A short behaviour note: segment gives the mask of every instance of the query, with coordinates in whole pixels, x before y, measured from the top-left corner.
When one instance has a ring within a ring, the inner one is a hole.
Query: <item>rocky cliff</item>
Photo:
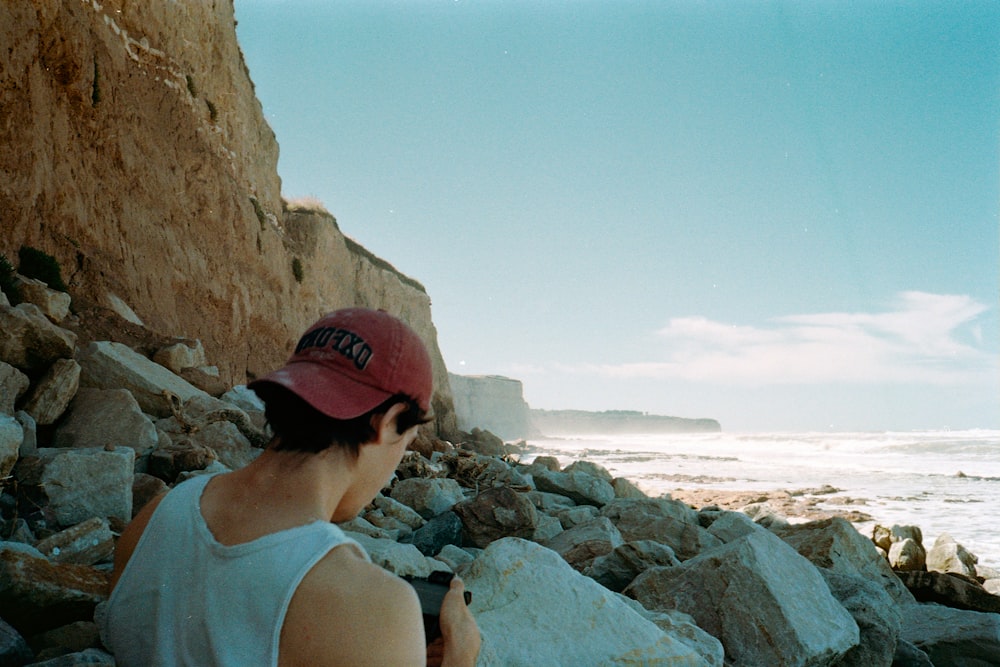
[[[290,207],[281,198],[276,138],[265,121],[237,41],[232,1],[135,3],[122,0],[37,0],[0,3],[0,252],[13,259],[22,245],[40,249],[58,258],[82,327],[113,312],[140,323],[150,332],[202,340],[208,358],[219,367],[224,381],[235,383],[268,370],[285,359],[297,335],[322,312],[349,305],[380,307],[403,317],[423,336],[433,354],[438,391],[435,402],[439,431],[450,434],[456,428],[450,393],[425,290],[345,237],[323,207]]]
[[[518,380],[495,375],[481,376],[466,376],[449,374],[449,380],[453,394],[458,427],[464,431],[470,432],[475,428],[483,428],[506,440],[512,440],[538,436],[537,429],[533,428],[530,417],[530,409],[523,397],[523,384]]]

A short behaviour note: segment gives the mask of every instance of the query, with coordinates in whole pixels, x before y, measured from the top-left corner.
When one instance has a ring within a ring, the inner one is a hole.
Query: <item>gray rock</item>
[[[900,634],[902,618],[900,607],[886,591],[878,584],[854,575],[842,574],[820,568],[821,572],[833,595],[853,617],[859,628],[860,638],[859,644],[847,652],[838,663],[836,667],[890,667],[893,663]]]
[[[29,377],[10,364],[0,361],[0,414],[12,415],[15,411],[16,402],[27,390],[30,384]]]
[[[167,492],[169,488],[164,481],[152,475],[144,473],[138,472],[134,476],[132,489],[133,503],[133,518],[145,505],[158,496]]]
[[[95,606],[106,597],[107,575],[87,566],[52,563],[35,550],[8,543],[0,543],[0,607],[5,621],[15,628],[22,636],[29,636],[80,620],[92,620]]]
[[[901,638],[926,653],[934,667],[960,667],[1000,665],[1000,614],[955,609],[933,604],[920,604],[906,607],[903,618]]]
[[[536,465],[553,472],[559,472],[561,468],[557,457],[544,455],[542,456],[535,457],[531,464],[532,466]]]
[[[598,509],[591,505],[581,505],[557,511],[555,514],[564,529],[569,529],[581,524],[589,522],[596,518],[599,514]]]
[[[42,378],[36,384],[24,407],[25,411],[32,415],[38,424],[49,425],[55,422],[63,413],[77,392],[81,369],[75,360],[69,359],[59,359],[53,364]]]
[[[578,460],[571,463],[564,468],[562,472],[567,473],[581,472],[603,480],[610,484],[613,480],[613,477],[607,469],[600,465],[586,460]]]
[[[58,447],[70,447],[83,448],[111,446],[124,446],[133,449],[138,457],[147,454],[159,443],[155,426],[143,412],[131,393],[125,389],[114,389],[104,390],[89,388],[81,388],[70,405],[66,417],[53,434],[53,446]]]
[[[450,509],[457,503],[464,500],[465,496],[461,487],[455,480],[444,478],[423,478],[415,477],[401,480],[394,485],[390,494],[393,499],[413,509],[424,518],[430,518]]]
[[[720,640],[724,644],[727,663],[737,665],[799,666],[830,665],[859,642],[859,630],[853,618],[833,597],[818,570],[790,547],[768,531],[756,531],[741,538],[691,559],[675,567],[653,567],[638,575],[623,592],[650,609],[678,609],[691,615],[700,627]]]
[[[670,546],[678,558],[683,561],[693,557],[702,552],[722,545],[722,541],[700,526],[697,512],[681,502],[662,498],[616,499],[600,510],[603,517],[607,515],[620,531],[625,541],[651,540]]]
[[[420,528],[426,521],[421,515],[408,506],[390,497],[380,494],[375,497],[373,502],[374,506],[383,512],[385,516],[393,518],[407,525],[412,529]]]
[[[54,323],[62,322],[69,313],[71,298],[69,294],[49,288],[47,284],[39,280],[18,275],[15,279],[18,286],[18,293],[22,302],[33,304],[38,307],[45,316]]]
[[[23,410],[16,412],[14,416],[23,429],[23,437],[21,445],[19,449],[19,456],[33,456],[37,454],[37,426],[35,420],[26,412]]]
[[[454,571],[461,566],[472,562],[475,558],[470,552],[455,545],[448,544],[444,546],[434,558],[440,561]]]
[[[345,531],[345,534],[359,542],[368,554],[372,562],[399,576],[405,576],[426,578],[432,571],[441,570],[448,570],[447,566],[440,561],[425,557],[413,544],[400,544],[394,540],[375,538],[359,533]]]
[[[25,665],[32,661],[34,655],[26,641],[12,626],[0,619],[0,665],[8,666]]]
[[[236,385],[219,398],[247,412],[263,412],[265,408],[263,401],[258,397],[256,393],[249,389],[244,385]]]
[[[195,433],[216,423],[225,422],[233,424],[252,446],[263,448],[270,439],[253,421],[245,411],[225,401],[204,394],[194,396],[183,403],[170,418],[157,423],[170,433]],[[165,426],[170,423],[174,426]]]
[[[915,600],[889,566],[885,558],[879,554],[871,540],[864,537],[845,519],[837,517],[829,519],[785,526],[777,530],[778,535],[816,566],[845,574],[851,574],[878,583],[900,604],[910,604]]]
[[[893,657],[892,667],[935,667],[926,653],[909,642],[901,639],[897,643],[895,653]]]
[[[93,565],[109,559],[114,551],[114,538],[107,520],[99,517],[94,517],[39,541],[35,547],[52,561],[60,563],[73,563],[83,565]]]
[[[625,478],[618,477],[613,479],[611,483],[616,498],[621,498],[640,499],[649,497],[642,490],[631,481]]]
[[[470,608],[480,628],[484,642],[477,667],[509,667],[549,665],[571,665],[578,667],[621,664],[681,666],[712,664],[680,636],[668,634],[638,613],[618,596],[576,572],[554,552],[536,544],[516,538],[505,538],[490,545],[472,564],[461,569],[460,573],[473,596]]]
[[[624,543],[621,534],[611,521],[605,517],[598,517],[589,521],[565,530],[544,544],[558,554],[577,571],[582,571],[593,563],[595,558],[606,555]]]
[[[708,532],[724,543],[729,543],[755,531],[765,529],[751,520],[748,516],[740,512],[733,512],[721,512],[707,528]]]
[[[888,562],[893,570],[902,571],[921,571],[925,569],[926,553],[923,547],[917,540],[908,537],[898,541],[892,542],[887,555]]]
[[[152,360],[168,369],[178,375],[184,369],[200,367],[207,364],[204,349],[199,339],[181,341],[167,346],[158,350],[153,355]]]
[[[537,524],[534,532],[530,539],[536,543],[543,544],[555,537],[563,531],[562,525],[558,519],[545,513],[537,512]]]
[[[513,536],[527,539],[532,537],[537,527],[537,511],[526,495],[516,492],[506,486],[488,489],[472,498],[456,504],[453,509],[462,522],[464,536],[469,543],[481,548],[502,537]]]
[[[583,472],[552,472],[542,468],[534,468],[533,475],[535,486],[538,490],[559,494],[572,499],[575,503],[593,505],[601,507],[615,499],[615,494],[610,482]]]
[[[934,571],[909,571],[897,573],[902,581],[919,602],[933,602],[954,608],[993,613],[1000,613],[1000,597],[989,592],[974,578],[967,578],[959,574]]]
[[[948,533],[942,533],[936,540],[931,549],[926,552],[926,569],[941,572],[952,572],[972,577],[976,577],[976,569],[977,557],[969,552]]]
[[[461,520],[455,512],[449,511],[439,514],[431,519],[423,526],[414,531],[409,541],[425,556],[436,556],[444,546],[449,545],[461,546],[463,525]]]
[[[144,412],[161,418],[170,416],[183,403],[196,396],[209,396],[160,365],[120,343],[103,341],[91,343],[86,350],[77,357],[82,368],[81,386],[103,389],[124,388],[129,390]]]
[[[399,530],[385,529],[380,527],[361,517],[357,516],[349,520],[338,524],[341,529],[347,532],[362,534],[374,538],[398,541],[399,537]]]
[[[0,306],[0,329],[5,335],[0,337],[0,360],[24,371],[39,370],[49,367],[56,359],[74,357],[77,335],[53,324],[37,306],[27,303],[22,303],[15,307]]]
[[[554,493],[532,490],[525,494],[536,508],[544,512],[553,514],[563,509],[575,507],[576,503],[572,500],[564,496]]]
[[[639,540],[626,543],[616,547],[608,554],[598,557],[582,572],[612,591],[619,592],[623,590],[642,572],[652,567],[666,566],[670,567],[680,565],[679,561],[670,547],[650,540]]]
[[[18,459],[24,435],[23,427],[15,418],[4,414],[0,414],[0,479],[7,477],[13,469]]]
[[[195,443],[185,437],[176,442],[170,441],[158,445],[149,456],[147,466],[147,472],[169,484],[181,481],[184,474],[197,471],[206,471],[214,464],[218,464],[218,456],[214,450],[206,446]]]
[[[41,485],[49,499],[49,508],[59,525],[71,526],[93,517],[100,517],[128,522],[132,515],[132,488],[135,451],[127,447],[117,447],[110,451],[102,448],[68,449],[40,448],[39,454],[44,466],[41,478]]]
[[[31,644],[37,651],[35,658],[36,662],[101,647],[100,633],[97,624],[91,621],[77,621],[31,637]]]

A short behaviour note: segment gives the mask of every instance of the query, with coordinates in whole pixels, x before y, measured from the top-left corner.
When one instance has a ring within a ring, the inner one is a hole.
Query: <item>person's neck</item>
[[[265,450],[258,458],[243,468],[214,480],[202,500],[202,512],[210,528],[220,542],[227,544],[246,542],[262,535],[317,521],[331,521],[351,483],[350,468],[333,459],[338,453],[330,452],[313,455]]]

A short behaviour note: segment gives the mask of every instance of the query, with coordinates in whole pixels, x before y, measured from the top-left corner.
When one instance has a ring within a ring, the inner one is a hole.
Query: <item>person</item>
[[[441,607],[439,644],[426,647],[419,601],[410,584],[371,563],[363,548],[332,523],[351,519],[383,488],[429,413],[433,382],[430,359],[420,338],[401,321],[382,311],[353,308],[332,312],[307,329],[285,366],[249,384],[265,403],[265,413],[274,436],[260,456],[240,470],[191,478],[145,506],[123,532],[116,547],[111,594],[101,621],[102,635],[120,665],[276,666],[423,665],[428,661],[450,667],[474,665],[481,643],[477,624],[464,602],[464,584],[455,577]]]

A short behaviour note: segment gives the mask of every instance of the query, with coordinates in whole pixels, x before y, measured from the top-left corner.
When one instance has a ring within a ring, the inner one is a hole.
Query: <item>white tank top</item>
[[[144,666],[241,667],[278,664],[279,637],[288,606],[297,586],[314,565],[336,546],[352,543],[366,559],[364,549],[332,523],[320,521],[274,533],[243,544],[226,547],[214,539],[199,509],[202,492],[212,475],[203,475],[182,483],[166,495],[153,514],[109,600],[101,621],[103,639],[121,667]]]

